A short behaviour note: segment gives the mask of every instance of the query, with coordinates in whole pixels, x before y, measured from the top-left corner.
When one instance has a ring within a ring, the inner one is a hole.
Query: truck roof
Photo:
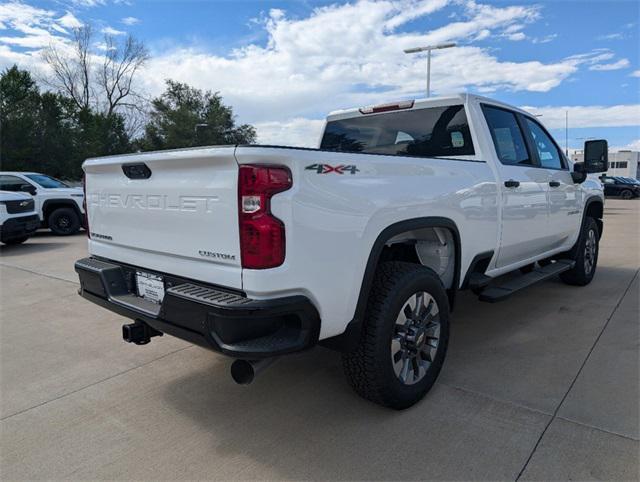
[[[482,102],[500,106],[523,113],[527,115],[532,115],[530,113],[511,105],[486,97],[478,95],[466,93],[460,93],[451,95],[412,100],[408,99],[401,100],[397,102],[409,102],[413,101],[413,105],[411,108],[402,110],[414,110],[431,107],[435,107],[459,104],[467,104],[471,102]],[[327,121],[343,119],[363,115],[361,111],[364,107],[349,108],[351,109],[338,110],[331,112],[327,117]],[[371,108],[376,106],[367,106]],[[385,103],[384,106],[390,103]]]

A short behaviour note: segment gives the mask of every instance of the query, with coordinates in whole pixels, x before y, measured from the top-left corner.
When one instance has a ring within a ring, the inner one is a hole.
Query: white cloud
[[[508,39],[514,41],[521,41],[525,39],[526,37],[527,36],[523,33],[521,32],[517,32],[507,36]]]
[[[524,25],[520,24],[515,24],[508,26],[504,31],[505,34],[511,34],[519,31],[523,29],[524,27]]]
[[[31,26],[40,26],[45,24],[51,20],[55,15],[54,11],[31,6],[17,1],[0,4],[0,24],[3,25],[3,29],[11,28],[19,32],[23,32]]]
[[[117,36],[122,35],[126,35],[126,32],[118,30],[109,26],[108,26],[101,29],[101,32],[106,35]]]
[[[630,74],[631,76],[635,77],[640,78],[640,70],[636,70]]]
[[[106,0],[71,0],[71,4],[78,7],[83,7],[88,8],[105,5],[106,4]]]
[[[513,41],[521,41],[527,38],[525,34],[521,30],[526,26],[522,24],[512,24],[507,27],[503,32],[502,36],[507,38]]]
[[[589,70],[596,71],[608,71],[617,70],[629,67],[630,63],[628,59],[624,58],[619,60],[619,61],[607,64],[596,64],[589,67]]]
[[[455,21],[430,31],[398,30],[417,16],[442,9],[446,3],[442,0],[415,1],[409,0],[373,2],[364,0],[359,2],[315,8],[309,16],[294,19],[281,10],[272,10],[260,24],[267,34],[266,45],[251,44],[233,51],[227,56],[214,55],[197,47],[158,51],[144,71],[144,80],[150,93],[157,94],[163,90],[165,77],[185,82],[200,88],[218,90],[244,121],[255,123],[278,120],[284,122],[296,117],[316,118],[333,109],[376,103],[392,99],[423,96],[426,58],[421,54],[407,56],[401,52],[406,48],[446,41],[458,41],[458,48],[434,52],[432,66],[432,86],[436,94],[472,89],[546,92],[560,84],[595,54],[586,54],[584,59],[571,58],[545,63],[536,60],[513,62],[500,60],[492,50],[464,44],[468,40],[502,35],[507,28],[513,34],[540,16],[537,6],[490,6],[471,2],[450,4],[461,12]]]
[[[302,147],[318,147],[320,138],[325,120],[308,119],[299,117],[280,122],[276,121],[262,122],[254,124],[258,134],[258,142],[262,144],[272,144]]]
[[[547,43],[552,41],[559,36],[557,35],[559,34],[550,34],[540,38],[534,38],[532,39],[532,43],[537,44]]]
[[[266,44],[251,43],[226,55],[217,55],[196,46],[157,50],[139,78],[149,96],[157,95],[164,90],[164,79],[169,78],[188,83],[198,88],[219,91],[227,103],[233,106],[240,122],[250,122],[257,127],[260,142],[289,143],[302,146],[316,146],[325,113],[340,108],[373,104],[402,98],[423,97],[426,59],[423,54],[409,56],[402,53],[405,48],[447,41],[458,42],[457,48],[433,52],[432,87],[437,95],[466,90],[479,92],[520,91],[546,92],[556,87],[580,69],[613,62],[615,54],[606,48],[545,62],[536,60],[510,61],[500,58],[495,50],[467,43],[476,39],[505,36],[524,37],[523,28],[540,17],[539,7],[527,4],[523,6],[483,5],[474,1],[416,0],[379,1],[361,0],[346,4],[317,7],[306,17],[291,17],[283,10],[273,9],[257,24],[266,34]],[[0,37],[0,68],[16,63],[35,70],[43,68],[39,51],[54,41],[64,45],[68,38],[60,29],[71,28],[76,18],[13,1],[0,6],[0,23],[20,34]],[[621,119],[638,118],[637,106],[591,107],[570,107],[571,123],[581,117],[594,125],[620,125]],[[431,30],[419,31],[411,28],[411,20],[441,11],[447,4],[455,11],[454,21]],[[565,120],[563,108],[543,107],[544,121],[556,122],[555,115],[559,112],[561,126]],[[80,0],[85,7],[97,4],[103,0]],[[125,33],[106,26],[102,31],[114,35]],[[543,42],[556,37],[552,34],[531,42]],[[120,22],[131,26],[136,22],[125,17]],[[14,49],[16,45],[29,50]]]
[[[627,105],[603,106],[552,106],[538,107],[524,106],[523,109],[537,115],[541,115],[540,120],[549,128],[563,128],[565,125],[565,112],[569,111],[569,124],[571,128],[602,127],[619,127],[640,126],[640,104],[629,104]]]
[[[601,35],[596,38],[599,40],[616,40],[623,39],[624,35],[621,33],[611,33],[613,34]]]
[[[640,139],[636,139],[627,144],[628,145],[617,147],[611,147],[610,150],[613,151],[629,150],[634,151],[640,151]]]
[[[28,53],[12,51],[11,46],[27,49],[40,49],[59,42],[61,38],[59,34],[65,34],[64,24],[61,24],[62,17],[56,21],[56,11],[31,6],[17,1],[0,4],[0,25],[4,26],[4,30],[12,30],[12,35],[0,36],[0,45],[9,46],[2,49],[0,56],[0,67],[8,66],[5,57],[14,61],[23,57],[26,64],[33,64],[33,56]]]
[[[56,22],[63,27],[70,28],[78,28],[83,25],[71,12],[67,11],[65,15],[61,17]]]
[[[473,40],[476,41],[483,40],[490,37],[491,35],[491,31],[488,29],[484,29],[480,31]]]
[[[140,23],[140,19],[139,19],[135,17],[129,16],[121,19],[121,23],[126,24],[124,25],[132,26]]]

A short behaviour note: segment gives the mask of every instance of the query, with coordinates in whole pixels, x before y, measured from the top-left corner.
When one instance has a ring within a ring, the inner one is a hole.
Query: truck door
[[[536,158],[530,151],[521,123],[516,113],[500,107],[483,104],[482,108],[494,144],[500,181],[502,212],[501,239],[497,259],[497,268],[503,267],[531,257],[548,250],[551,243],[548,228],[548,201],[549,179],[547,171],[538,167]]]
[[[560,149],[542,125],[532,118],[522,115],[522,122],[530,147],[531,152],[536,156],[540,168],[546,170],[549,188],[548,193],[548,202],[549,210],[548,229],[550,245],[547,249],[555,249],[561,247],[570,247],[575,241],[575,236],[578,232],[581,221],[582,191],[573,181],[570,173],[568,164]]]

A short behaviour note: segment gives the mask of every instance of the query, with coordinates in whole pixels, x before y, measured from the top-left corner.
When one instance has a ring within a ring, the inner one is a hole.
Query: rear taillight
[[[84,227],[88,238],[91,238],[88,219],[87,202],[86,176],[86,173],[83,172],[83,199],[84,221]]]
[[[253,165],[242,165],[239,169],[238,194],[239,200],[239,221],[242,268],[257,269],[264,269],[276,267],[282,264],[285,258],[285,235],[284,224],[279,219],[272,215],[270,203],[273,195],[286,190],[292,186],[291,174],[288,168],[281,166]]]

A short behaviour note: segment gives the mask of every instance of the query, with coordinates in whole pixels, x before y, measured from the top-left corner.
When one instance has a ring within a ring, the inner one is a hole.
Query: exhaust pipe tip
[[[269,358],[257,360],[250,360],[236,359],[231,366],[231,376],[236,383],[243,385],[251,384],[257,374],[268,367],[277,360],[277,356],[272,358]]]
[[[246,360],[235,360],[231,366],[231,375],[234,381],[238,384],[243,385],[247,385],[251,383],[254,379],[256,374],[252,363]]]

